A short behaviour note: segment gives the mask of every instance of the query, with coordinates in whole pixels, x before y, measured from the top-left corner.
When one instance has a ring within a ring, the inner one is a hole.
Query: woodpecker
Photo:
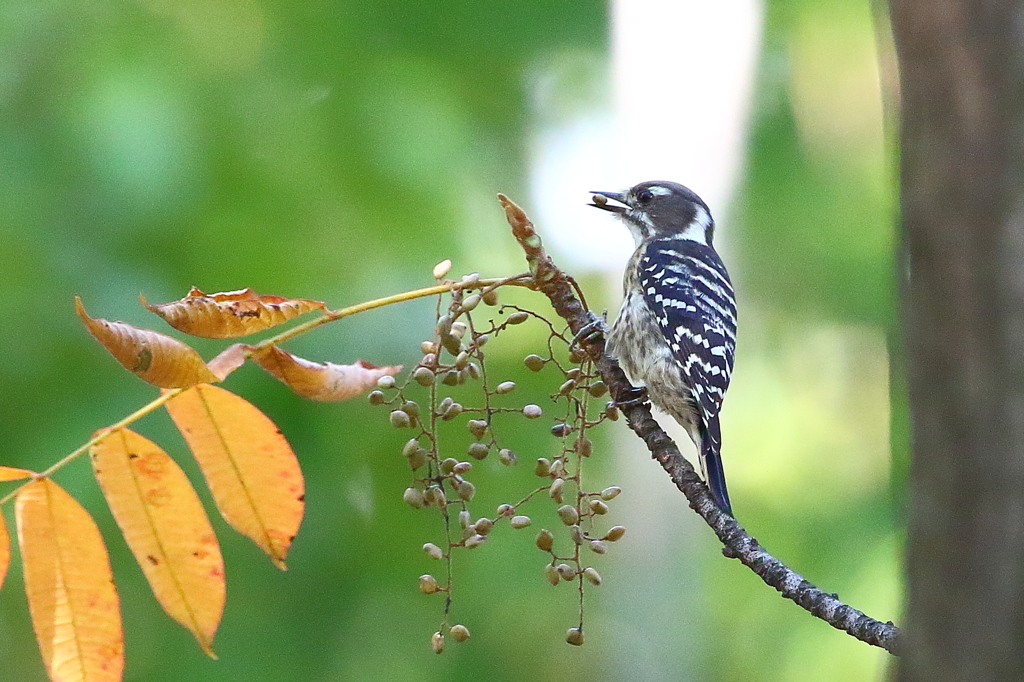
[[[712,245],[715,225],[707,205],[695,192],[675,182],[648,180],[622,192],[593,192],[593,206],[616,214],[629,229],[637,245],[623,275],[624,301],[607,337],[607,352],[618,360],[629,378],[650,401],[684,427],[698,450],[702,472],[716,506],[732,516],[720,453],[722,443],[719,414],[732,372],[736,338],[737,318],[734,291],[724,264]]]

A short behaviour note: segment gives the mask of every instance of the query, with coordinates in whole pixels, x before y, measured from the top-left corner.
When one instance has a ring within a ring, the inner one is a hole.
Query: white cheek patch
[[[694,222],[699,223],[705,232],[711,224],[711,216],[701,205],[695,205],[696,215],[695,213]]]

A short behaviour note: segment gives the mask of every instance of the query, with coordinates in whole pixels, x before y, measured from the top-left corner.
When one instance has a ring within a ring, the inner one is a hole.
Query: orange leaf
[[[217,539],[199,499],[183,471],[159,446],[131,430],[120,428],[91,449],[93,469],[117,523],[165,612],[194,635],[203,650],[213,658],[212,641],[222,615],[225,599],[224,565]]]
[[[19,480],[29,478],[33,476],[33,472],[24,469],[2,466],[0,466],[0,482]]]
[[[25,485],[17,495],[16,516],[26,589],[33,625],[50,680],[65,682],[116,682],[121,680],[124,660],[123,639],[118,597],[114,587],[108,556],[98,529],[86,510],[57,484],[47,479],[40,479]]]
[[[394,375],[401,370],[401,366],[378,367],[361,360],[351,365],[340,365],[332,363],[316,363],[300,358],[274,346],[269,346],[253,351],[252,359],[274,377],[287,385],[300,396],[317,401],[339,401],[353,397],[374,386],[379,378],[386,375]]]
[[[257,544],[283,570],[289,548],[301,522],[304,509],[304,481],[299,464],[291,448],[274,423],[253,405],[233,393],[204,383],[181,393],[166,403],[170,415],[186,440],[202,471],[220,512],[230,525]]]
[[[76,311],[92,335],[125,367],[147,382],[162,388],[183,388],[206,382],[217,381],[217,377],[210,371],[196,351],[181,342],[157,332],[138,328],[124,323],[90,318],[76,295]]]
[[[6,524],[1,513],[0,513],[0,588],[3,585],[10,562],[11,556],[10,539]]]
[[[304,299],[291,299],[270,295],[258,295],[250,289],[210,294],[206,294],[194,286],[185,297],[177,301],[162,304],[150,305],[140,296],[141,301],[149,310],[165,319],[171,326],[185,333],[206,338],[232,338],[249,335],[276,326],[307,312],[318,309],[326,309],[326,303]]]

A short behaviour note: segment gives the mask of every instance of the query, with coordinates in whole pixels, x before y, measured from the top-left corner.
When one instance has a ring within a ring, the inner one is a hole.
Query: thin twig
[[[621,409],[633,431],[645,442],[654,459],[659,462],[696,512],[704,519],[724,545],[723,555],[735,558],[755,572],[763,581],[816,617],[866,643],[880,647],[895,655],[899,654],[903,638],[902,631],[891,622],[882,623],[841,602],[836,595],[824,592],[761,548],[760,544],[743,529],[735,519],[719,510],[710,497],[709,491],[692,466],[680,453],[677,446],[654,419],[648,404],[624,404]],[[549,298],[557,314],[565,320],[574,334],[599,318],[576,299],[573,279],[560,270],[545,252],[540,238],[525,212],[503,194],[498,196],[514,235],[524,251],[538,290]],[[605,340],[598,336],[581,341],[583,348],[592,358],[613,399],[625,398],[632,387],[616,360],[605,354]]]

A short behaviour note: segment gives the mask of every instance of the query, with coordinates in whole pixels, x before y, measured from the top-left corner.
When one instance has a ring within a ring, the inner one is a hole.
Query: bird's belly
[[[691,390],[682,371],[660,329],[654,316],[650,311],[639,294],[631,294],[626,297],[609,334],[607,348],[608,353],[617,359],[631,381],[636,385],[646,386],[649,398],[654,405],[671,416],[684,427],[696,442],[696,423],[694,403]]]

